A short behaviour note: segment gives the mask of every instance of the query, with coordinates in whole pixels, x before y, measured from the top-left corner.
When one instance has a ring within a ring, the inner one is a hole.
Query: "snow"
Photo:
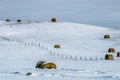
[[[54,79],[61,80],[81,80],[79,79],[86,80],[119,80],[120,78],[119,65],[120,67],[120,58],[117,58],[116,56],[120,49],[120,35],[119,30],[115,30],[110,28],[107,28],[96,26],[81,24],[65,22],[55,23],[48,22],[34,23],[24,23],[20,24],[12,22],[13,23],[8,23],[1,21],[0,22],[0,65],[1,63],[0,70],[0,79],[3,80],[39,80],[37,79],[46,80],[56,80]],[[35,67],[36,63],[40,60],[50,62],[54,62],[57,66],[57,70],[51,70],[43,69],[45,70],[37,69]],[[115,48],[116,52],[114,53],[109,53],[114,55],[114,60],[110,61],[106,61],[104,58],[106,54],[108,54],[108,48],[110,48],[111,47]],[[110,34],[111,38],[109,39],[104,39],[104,34]],[[55,44],[59,44],[61,45],[61,49],[55,49],[54,46]],[[31,76],[26,76],[27,72],[31,72],[34,74]]]

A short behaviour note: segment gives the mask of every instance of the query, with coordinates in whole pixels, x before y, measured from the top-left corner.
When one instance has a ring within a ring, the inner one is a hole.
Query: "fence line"
[[[70,55],[66,54],[68,55],[61,53],[57,53],[53,51],[50,51],[50,55],[53,56],[57,57],[61,59],[66,59],[78,61],[102,61],[106,59],[102,58],[94,57],[90,57],[84,56],[86,57],[80,56],[76,56]]]
[[[40,48],[45,51],[49,51],[49,48],[44,46],[45,45],[41,45],[40,43],[26,42],[22,40],[19,40],[14,38],[10,38],[2,36],[0,36],[1,39],[9,42],[16,42],[24,45],[25,46],[35,46]]]
[[[57,57],[62,59],[66,59],[78,61],[102,61],[106,59],[100,58],[94,57],[96,58],[90,57],[88,57],[84,56],[86,57],[81,56],[77,56],[67,55],[62,53],[58,53],[49,49],[49,48],[44,46],[44,45],[39,44],[41,43],[35,43],[31,42],[33,43],[29,42],[24,42],[23,40],[19,40],[14,38],[10,38],[2,36],[0,36],[1,39],[9,42],[17,42],[24,45],[25,46],[35,46],[40,48],[45,51],[48,51],[51,56]]]

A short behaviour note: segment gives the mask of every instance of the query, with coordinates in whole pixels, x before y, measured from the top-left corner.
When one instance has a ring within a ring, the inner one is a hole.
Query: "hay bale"
[[[120,52],[118,52],[117,55],[117,57],[120,57]]]
[[[113,60],[113,55],[109,54],[106,54],[105,56],[105,60]]]
[[[18,19],[17,22],[20,23],[23,21],[20,19]]]
[[[51,21],[52,22],[57,22],[56,18],[52,18]]]
[[[32,74],[33,73],[29,72],[25,75],[30,76],[32,76]]]
[[[108,52],[113,52],[114,54],[115,50],[114,48],[110,48],[109,47]]]
[[[105,40],[106,39],[109,39],[110,37],[110,35],[104,35]]]
[[[37,65],[36,63],[36,68],[44,69],[43,68],[43,63],[47,62],[45,61],[38,61]]]
[[[54,48],[61,48],[60,45],[54,45]]]
[[[37,65],[36,63],[36,68],[43,69],[56,69],[56,64],[51,62],[49,63],[44,62],[46,61],[38,61]]]
[[[10,22],[11,20],[10,19],[6,19],[6,22]]]
[[[44,68],[47,69],[56,69],[57,68],[55,63],[46,63],[45,65],[44,63]]]

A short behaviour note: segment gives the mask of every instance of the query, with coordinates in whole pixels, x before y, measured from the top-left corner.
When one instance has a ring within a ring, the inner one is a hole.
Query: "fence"
[[[5,41],[14,42],[16,42],[24,45],[25,46],[34,46],[38,47],[43,50],[47,52],[48,51],[50,55],[51,56],[63,59],[71,60],[82,61],[102,61],[106,59],[102,58],[94,57],[90,57],[84,56],[86,57],[81,56],[77,56],[69,55],[61,53],[59,53],[55,51],[51,50],[47,47],[45,47],[45,46],[40,44],[40,43],[26,42],[22,40],[19,40],[14,38],[10,38],[2,36],[0,36],[1,39]]]
[[[42,45],[39,43],[29,42],[25,42],[25,41],[13,38],[3,37],[5,36],[0,36],[1,40],[7,41],[10,42],[14,42],[22,44],[25,46],[34,46],[39,47],[44,50],[48,51],[48,48],[43,45]]]
[[[57,53],[53,51],[50,51],[50,55],[53,56],[57,57],[61,59],[73,60],[80,61],[101,61],[106,60],[104,58],[92,57],[91,57],[83,56],[85,57],[81,56],[75,56],[61,53]]]

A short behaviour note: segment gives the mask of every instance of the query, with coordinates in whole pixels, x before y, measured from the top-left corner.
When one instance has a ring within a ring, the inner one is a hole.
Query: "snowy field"
[[[20,24],[12,22],[13,23],[8,23],[1,21],[0,22],[0,65],[1,63],[0,70],[0,80],[120,80],[120,58],[116,57],[117,56],[117,52],[120,52],[120,30],[114,30],[114,29],[88,25],[72,23],[67,22],[55,23],[48,22],[34,23],[26,23]],[[57,66],[57,70],[51,70],[43,69],[45,70],[40,69],[36,69],[35,67],[36,63],[40,60],[50,62],[54,62]],[[114,58],[114,60],[107,61],[104,58],[106,54],[113,54]],[[108,53],[108,49],[112,47],[112,48],[115,48],[115,53]],[[55,49],[53,45],[60,44],[62,48],[58,49]],[[105,34],[110,34],[111,38],[106,40],[104,37]],[[26,76],[27,72],[31,72],[34,74],[31,76]]]

